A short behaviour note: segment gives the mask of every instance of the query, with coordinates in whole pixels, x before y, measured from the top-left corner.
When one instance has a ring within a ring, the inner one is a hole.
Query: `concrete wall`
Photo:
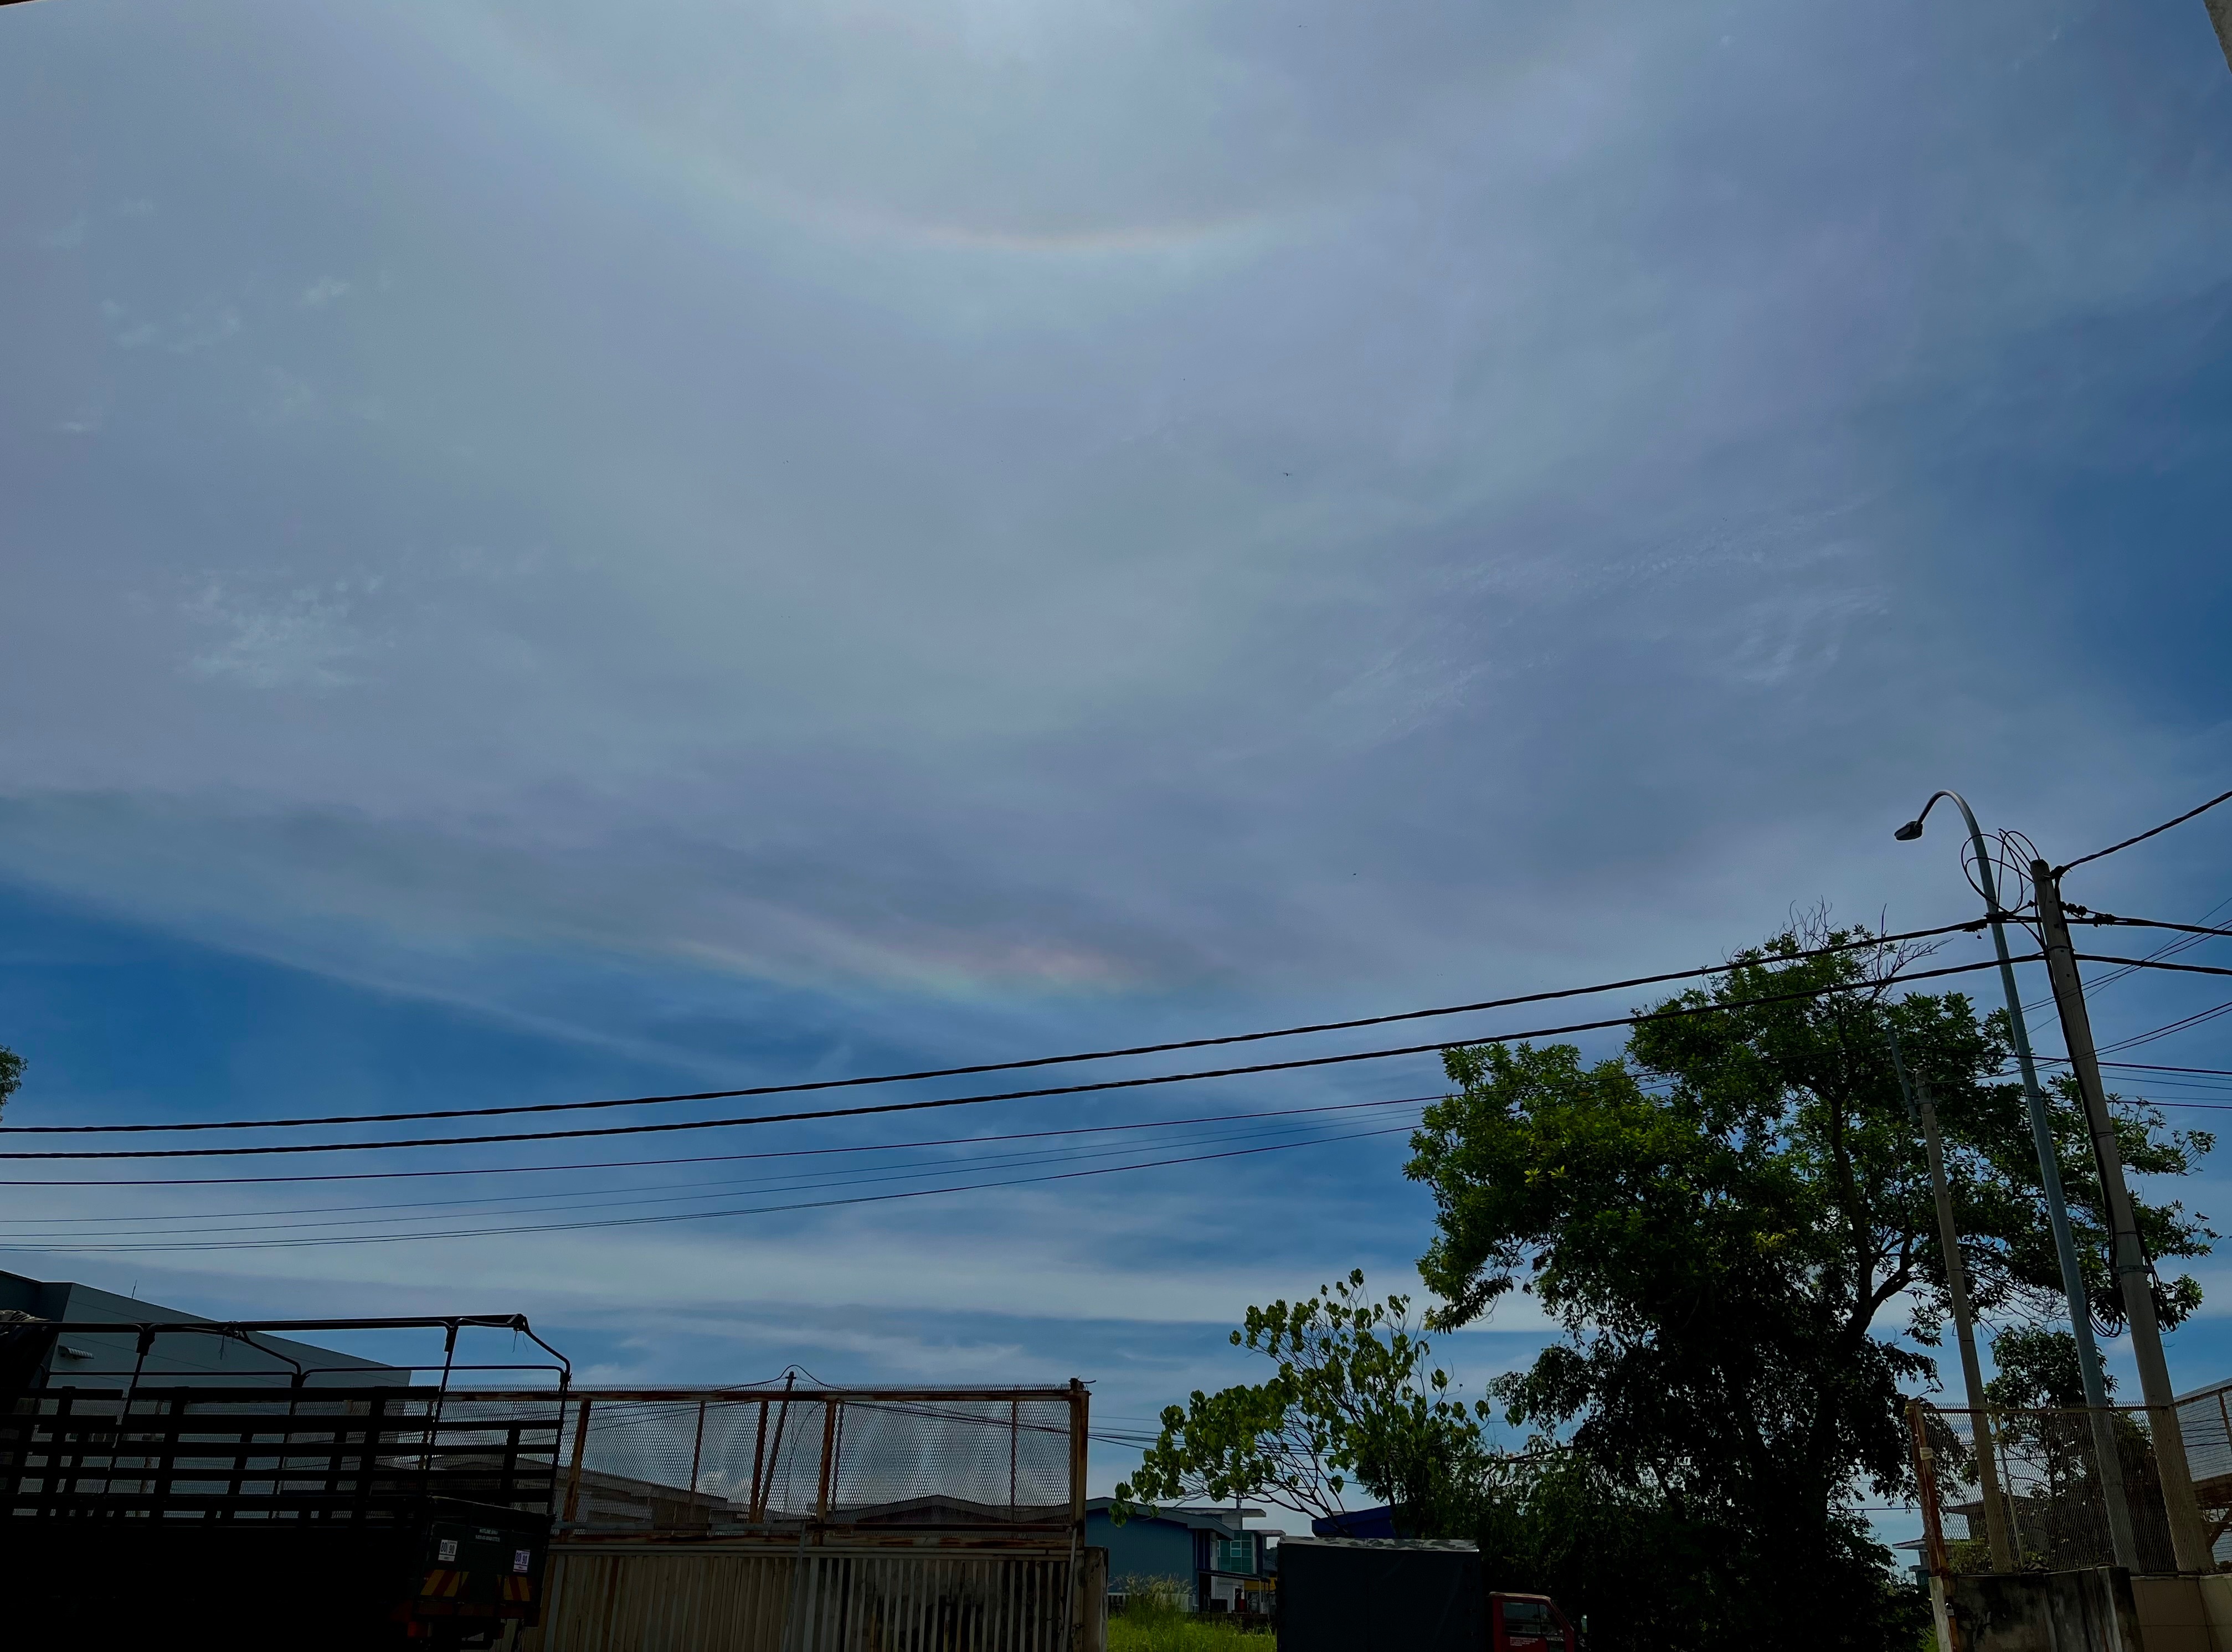
[[[2132,1577],[2115,1568],[2099,1568],[2079,1571],[1957,1577],[1954,1583],[1953,1605],[1967,1652],[2232,1652],[2232,1576]]]
[[[2132,1589],[2144,1652],[2232,1652],[2232,1576],[2203,1577],[2135,1577]]]
[[[2140,1637],[2139,1621],[2130,1575],[2118,1568],[2103,1568],[2030,1574],[1960,1576],[1954,1579],[1952,1608],[1969,1652],[2149,1652]]]

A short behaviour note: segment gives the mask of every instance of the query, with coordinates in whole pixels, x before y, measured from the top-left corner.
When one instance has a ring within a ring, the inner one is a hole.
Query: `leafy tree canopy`
[[[1372,1301],[1359,1269],[1306,1301],[1250,1307],[1230,1341],[1275,1363],[1275,1372],[1261,1383],[1191,1394],[1188,1405],[1165,1409],[1160,1433],[1132,1479],[1115,1488],[1119,1507],[1201,1498],[1214,1501],[1253,1495],[1313,1518],[1339,1513],[1353,1487],[1371,1500],[1400,1506],[1415,1524],[1446,1523],[1483,1473],[1488,1457],[1479,1416],[1485,1403],[1469,1408],[1453,1395],[1447,1373],[1430,1364],[1430,1343],[1417,1332],[1403,1295]]]
[[[0,1110],[3,1110],[7,1101],[20,1086],[25,1065],[24,1059],[5,1046],[0,1046]]]
[[[1910,1489],[1899,1390],[1935,1381],[1932,1358],[1947,1310],[1926,1158],[1891,1066],[1887,1033],[1896,1027],[1911,1070],[1932,1086],[1976,1303],[1984,1312],[2046,1317],[2060,1304],[2060,1279],[2021,1088],[2006,1079],[2005,1016],[1979,1017],[1963,994],[1890,996],[1892,956],[1871,947],[1807,959],[1801,952],[1866,936],[1815,925],[1742,956],[1712,989],[1686,992],[1658,1007],[1713,1011],[1638,1023],[1622,1059],[1586,1064],[1572,1046],[1475,1046],[1446,1053],[1457,1094],[1427,1111],[1408,1171],[1433,1192],[1438,1221],[1420,1272],[1444,1303],[1431,1322],[1444,1330],[1478,1320],[1514,1290],[1534,1294],[1564,1334],[1528,1368],[1495,1384],[1512,1418],[1555,1436],[1594,1467],[1723,1536],[1722,1571],[1751,1580],[1728,1597],[1748,1620],[1726,1628],[1769,1636],[1824,1613],[1851,1644],[1882,1644],[1905,1609],[1888,1594],[1888,1556],[1872,1540],[1857,1506],[1863,1487],[1891,1499]],[[2080,1109],[2066,1089],[2051,1098],[2054,1125],[2096,1316],[2112,1325],[2122,1313],[2104,1253],[2104,1214]],[[2159,1176],[2188,1172],[2210,1138],[2169,1130],[2151,1109],[2125,1109],[2118,1135],[2133,1169]],[[2177,1203],[2142,1203],[2140,1223],[2157,1260],[2198,1255],[2214,1235]],[[2199,1302],[2198,1286],[2181,1277],[2161,1291],[2163,1318],[2173,1325]],[[1907,1303],[1904,1324],[1880,1323]]]

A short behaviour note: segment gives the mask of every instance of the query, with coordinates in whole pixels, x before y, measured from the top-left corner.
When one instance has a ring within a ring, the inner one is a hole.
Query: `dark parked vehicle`
[[[1279,1652],[1580,1652],[1579,1637],[1550,1598],[1541,1596],[1488,1590],[1476,1545],[1467,1542],[1422,1539],[1289,1537],[1279,1546]]]

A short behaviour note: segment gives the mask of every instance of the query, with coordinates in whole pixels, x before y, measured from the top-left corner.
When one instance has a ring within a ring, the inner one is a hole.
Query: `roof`
[[[408,1383],[410,1370],[259,1331],[230,1337],[215,1331],[217,1321],[71,1281],[44,1281],[0,1271],[0,1309],[15,1311],[18,1325],[99,1322],[119,1326],[152,1322],[177,1326],[211,1325],[211,1334],[176,1333],[161,1337],[142,1361],[131,1331],[72,1329],[34,1357],[34,1381],[42,1369],[50,1382],[88,1381],[117,1383],[137,1366],[148,1381],[215,1380],[230,1383],[266,1381],[308,1368],[314,1382]]]
[[[880,1504],[831,1507],[827,1517],[832,1524],[848,1526],[915,1526],[925,1525],[992,1527],[1019,1524],[1064,1524],[1070,1515],[1068,1504],[1035,1506],[981,1503],[939,1493]]]
[[[1243,1506],[1236,1509],[1223,1507],[1153,1506],[1151,1510],[1134,1504],[1141,1511],[1129,1517],[1132,1520],[1160,1520],[1195,1528],[1213,1528],[1236,1534],[1243,1530],[1239,1520],[1248,1517],[1262,1517],[1266,1512],[1262,1508]],[[1112,1498],[1089,1499],[1086,1506],[1088,1513],[1110,1513],[1116,1500]]]
[[[1357,1550],[1372,1552],[1431,1552],[1478,1553],[1478,1545],[1475,1541],[1460,1539],[1360,1539],[1289,1536],[1281,1542],[1281,1548],[1317,1548]]]

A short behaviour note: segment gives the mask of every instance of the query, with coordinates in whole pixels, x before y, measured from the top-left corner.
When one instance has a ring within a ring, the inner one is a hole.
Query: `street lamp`
[[[1943,790],[1934,793],[1917,816],[1895,830],[1895,839],[1907,843],[1922,838],[1927,816],[1940,800],[1950,800],[1960,810],[1968,827],[1995,947],[2052,1231],[2074,1335],[2116,1565],[2137,1571],[2138,1561],[2124,1488],[2120,1454],[2108,1404],[2102,1366],[2092,1330],[2091,1312],[2069,1221],[2048,1110],[2036,1075],[2018,987],[2005,936],[2002,908],[1989,852],[1973,810],[1957,793]]]

